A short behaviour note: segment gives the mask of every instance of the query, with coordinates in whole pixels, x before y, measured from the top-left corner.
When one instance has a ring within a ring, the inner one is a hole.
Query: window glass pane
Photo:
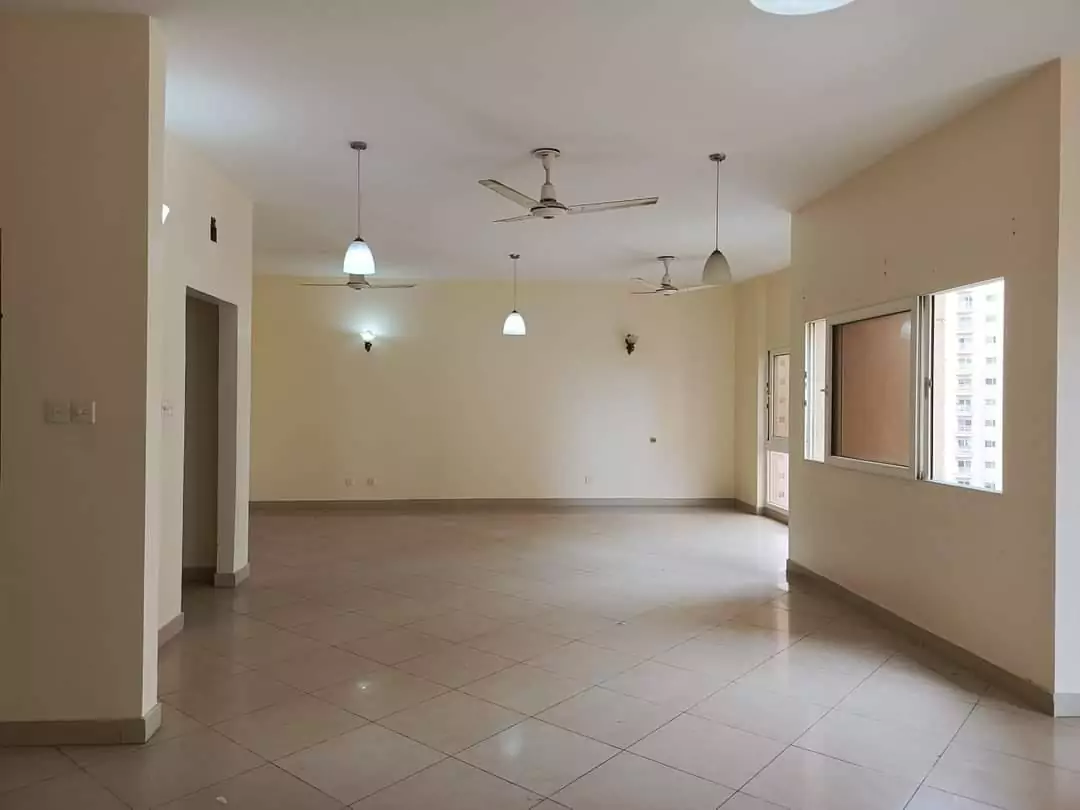
[[[770,395],[771,433],[772,438],[789,438],[790,365],[790,355],[786,354],[772,355],[771,386]]]
[[[911,465],[911,365],[912,315],[909,311],[833,326],[833,394],[832,453],[837,456],[904,467]]]
[[[771,451],[768,454],[768,463],[767,500],[770,505],[786,511],[789,507],[788,484],[788,476],[789,458],[788,453]]]
[[[932,396],[931,479],[939,482],[997,491],[1002,490],[1002,421],[1001,392],[1003,388],[1004,280],[996,280],[975,286],[933,295]]]

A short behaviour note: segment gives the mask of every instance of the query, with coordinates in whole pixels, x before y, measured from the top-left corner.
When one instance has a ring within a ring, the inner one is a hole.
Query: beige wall
[[[164,625],[181,612],[181,590],[184,460],[185,346],[186,296],[191,288],[220,302],[219,363],[223,381],[235,380],[234,387],[223,383],[219,424],[219,543],[218,572],[235,572],[247,565],[248,509],[250,442],[251,295],[252,283],[252,204],[250,198],[178,136],[170,134],[165,143],[164,199],[171,209],[164,231],[166,279],[161,304],[164,339],[164,358],[161,372],[162,458],[159,480],[161,495],[160,623]],[[219,242],[209,242],[209,220],[212,215],[218,220]]]
[[[360,292],[300,287],[298,278],[261,276],[255,286],[252,500],[458,498],[730,498],[732,494],[734,340],[731,290],[717,290],[676,297],[631,296],[623,285],[578,283],[523,284],[519,302],[530,332],[526,338],[503,337],[500,328],[512,301],[509,283],[425,283],[413,290]],[[369,355],[357,334],[366,327],[379,334]],[[640,336],[636,353],[627,357],[622,340],[627,331]]]
[[[2,480],[0,486],[0,715],[1,721],[136,718],[156,703],[157,579],[158,505],[151,471],[158,458],[156,384],[149,370],[158,360],[158,344],[148,332],[148,312],[160,270],[153,264],[160,223],[159,154],[163,93],[163,56],[148,18],[123,15],[3,15],[0,21],[0,224],[3,228]],[[43,421],[45,399],[95,399],[98,419],[95,425],[49,425]]]
[[[921,293],[926,293],[1001,276],[1006,280],[1005,489],[1002,495],[880,476],[793,459],[790,553],[792,559],[910,620],[1045,688],[1054,688],[1055,414],[1057,320],[1060,70],[1055,63],[973,111],[890,156],[800,211],[793,220],[793,329],[796,377],[802,372],[802,326],[805,321]],[[793,419],[792,445],[801,443],[802,421]]]
[[[1080,497],[1080,421],[1076,418],[1080,410],[1080,57],[1062,62],[1062,146],[1058,322],[1057,509],[1056,604],[1056,688],[1059,693],[1080,695]]]
[[[186,305],[186,362],[184,416],[183,568],[215,569],[217,561],[218,501],[218,413],[219,407],[218,384],[219,322],[218,305],[188,294]]]
[[[790,318],[791,304],[790,271],[786,270],[741,282],[735,288],[736,347],[735,434],[735,497],[744,504],[760,509],[765,503],[765,474],[762,449],[766,434],[765,413],[766,359],[769,351],[791,348]],[[801,417],[794,410],[790,415],[791,422]],[[797,396],[792,397],[792,409],[798,408]],[[797,394],[798,386],[793,384],[792,391]]]

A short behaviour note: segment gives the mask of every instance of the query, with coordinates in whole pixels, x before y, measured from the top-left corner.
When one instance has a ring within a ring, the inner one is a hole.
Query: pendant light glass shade
[[[708,158],[716,164],[716,197],[715,220],[715,241],[714,250],[708,258],[703,268],[702,277],[702,284],[708,286],[720,286],[732,282],[732,274],[729,262],[719,248],[720,212],[720,165],[727,157],[722,153],[714,153]]]
[[[367,149],[367,144],[362,141],[352,141],[349,146],[356,152],[357,163],[356,168],[356,237],[346,251],[343,264],[343,272],[348,275],[373,275],[376,271],[374,256],[370,248],[361,236],[361,200],[360,163],[361,153]]]
[[[517,264],[520,254],[510,254],[513,264],[513,310],[505,319],[503,326],[502,334],[508,336],[526,336],[526,326],[524,318],[517,309]]]
[[[344,273],[351,275],[370,275],[375,273],[375,263],[372,251],[365,241],[361,238],[357,237],[349,246],[345,255],[343,266]]]
[[[854,0],[749,0],[753,5],[763,11],[774,14],[787,16],[810,15],[834,10],[849,4]]]
[[[506,318],[503,325],[503,335],[512,336],[524,336],[527,334],[525,321],[522,315],[515,309]]]
[[[705,264],[702,276],[702,283],[711,286],[718,286],[730,283],[732,279],[732,274],[729,262],[721,251],[717,249],[712,252]]]

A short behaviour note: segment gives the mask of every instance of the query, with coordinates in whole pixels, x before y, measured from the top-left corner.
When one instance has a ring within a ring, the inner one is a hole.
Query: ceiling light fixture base
[[[365,151],[368,147],[367,142],[358,140],[350,141],[349,144],[350,148],[356,151]]]
[[[561,151],[555,148],[536,148],[531,151],[532,156],[540,159],[549,158],[557,158],[561,156]]]
[[[709,160],[718,163],[725,161],[727,157],[725,153],[713,153],[709,155]]]

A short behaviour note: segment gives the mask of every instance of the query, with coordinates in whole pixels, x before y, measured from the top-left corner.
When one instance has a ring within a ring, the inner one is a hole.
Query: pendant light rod
[[[719,233],[720,225],[719,216],[720,194],[720,164],[726,160],[726,154],[722,153],[714,153],[709,155],[709,159],[716,164],[716,179],[715,234],[715,244],[714,249],[719,251]]]
[[[513,263],[513,307],[514,311],[517,311],[517,283],[518,261],[520,258],[520,254],[512,253],[510,257]]]
[[[356,153],[357,160],[356,165],[356,230],[357,238],[361,237],[361,153],[367,149],[367,143],[363,141],[351,141],[350,146]]]

